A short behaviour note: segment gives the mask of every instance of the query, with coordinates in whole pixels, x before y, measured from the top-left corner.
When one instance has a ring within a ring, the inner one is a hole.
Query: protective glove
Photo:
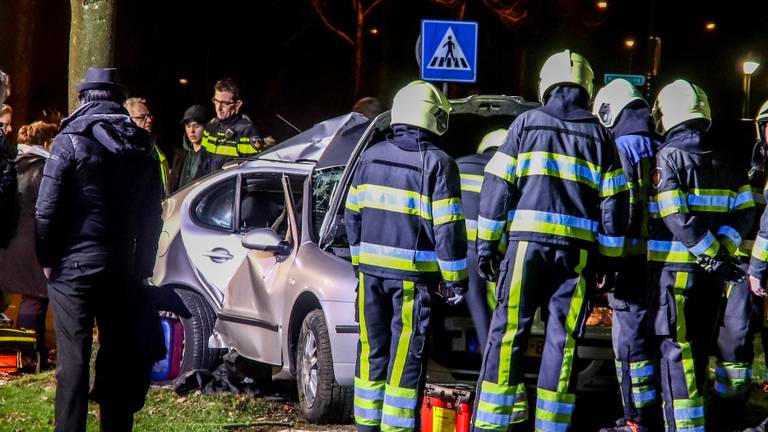
[[[478,256],[478,272],[482,278],[489,282],[496,282],[498,274],[499,263],[498,259],[495,255],[485,256]]]
[[[738,262],[735,258],[722,254],[717,255],[719,256],[713,257],[702,256],[697,258],[697,263],[703,267],[708,273],[715,275],[727,282],[742,283],[746,278],[746,274],[739,266]]]
[[[444,302],[450,306],[454,306],[459,304],[463,302],[465,293],[466,293],[467,289],[466,287],[460,284],[456,283],[441,283],[438,288],[438,295],[442,298]]]
[[[749,280],[750,289],[754,295],[760,297],[764,297],[768,294],[764,286],[765,284],[759,279],[755,277],[750,275]]]

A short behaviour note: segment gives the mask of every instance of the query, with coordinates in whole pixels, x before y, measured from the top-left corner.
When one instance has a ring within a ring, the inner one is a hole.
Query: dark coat
[[[182,146],[178,148],[174,149],[173,159],[170,171],[170,189],[172,193],[190,183],[197,178],[202,177],[203,171],[203,166],[205,162],[206,152],[201,148],[198,152],[194,152],[194,148],[185,133],[183,139]]]
[[[64,259],[87,255],[91,263],[95,260],[126,274],[139,277],[152,276],[159,234],[162,226],[161,205],[163,190],[159,163],[148,133],[135,125],[120,104],[106,101],[95,101],[82,106],[62,122],[62,129],[51,146],[51,156],[45,164],[44,175],[36,208],[36,249],[40,264],[44,267],[58,267]]]
[[[34,229],[35,204],[37,200],[46,158],[43,151],[37,152],[20,152],[16,158],[16,166],[18,182],[20,214],[15,237],[11,241],[7,249],[0,252],[0,291],[27,295],[37,297],[47,297],[46,282],[40,265],[35,254]]]

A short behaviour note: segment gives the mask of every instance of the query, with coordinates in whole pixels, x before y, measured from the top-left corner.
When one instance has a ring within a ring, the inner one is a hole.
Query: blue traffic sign
[[[645,75],[625,74],[617,74],[605,73],[604,76],[604,84],[607,84],[614,80],[619,79],[624,79],[632,84],[637,87],[642,87],[645,83]]]
[[[421,31],[421,79],[429,81],[475,82],[477,74],[477,47],[478,23],[466,21],[449,21],[423,20]]]

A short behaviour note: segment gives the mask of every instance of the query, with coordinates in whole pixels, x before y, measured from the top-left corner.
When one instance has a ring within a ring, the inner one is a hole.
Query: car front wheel
[[[352,410],[353,388],[343,387],[336,383],[334,372],[330,341],[325,320],[321,310],[313,310],[304,318],[296,350],[297,380],[298,392],[301,410],[310,423],[341,423],[348,422],[351,418]]]

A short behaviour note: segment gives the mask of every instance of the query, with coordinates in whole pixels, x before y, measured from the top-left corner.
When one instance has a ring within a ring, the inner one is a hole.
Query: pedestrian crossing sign
[[[423,20],[421,31],[421,78],[428,81],[476,82],[477,62],[477,47],[478,23],[466,21],[449,21]]]

